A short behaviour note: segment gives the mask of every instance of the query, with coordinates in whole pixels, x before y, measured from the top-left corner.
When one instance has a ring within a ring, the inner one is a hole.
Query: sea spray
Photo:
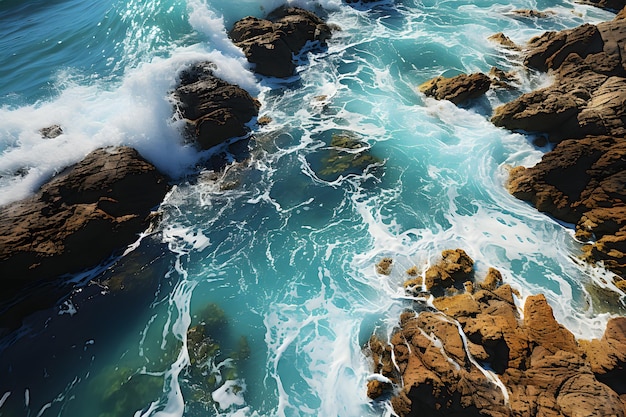
[[[424,98],[415,87],[434,76],[488,70],[493,66],[524,72],[486,37],[500,31],[519,44],[543,32],[611,18],[612,14],[577,4],[494,3],[486,2],[384,2],[357,8],[332,0],[321,3],[329,21],[340,27],[324,52],[302,60],[295,77],[282,82],[256,77],[240,51],[229,42],[226,33],[235,21],[249,14],[261,17],[283,2],[208,2],[192,1],[114,2],[105,11],[95,8],[90,27],[104,51],[80,62],[70,60],[75,51],[67,38],[50,50],[55,58],[44,72],[24,65],[34,57],[11,58],[12,68],[24,68],[26,82],[3,91],[0,113],[0,197],[4,203],[30,194],[44,181],[98,146],[125,144],[133,146],[178,182],[162,206],[161,238],[168,246],[165,271],[154,271],[160,287],[143,295],[152,300],[123,319],[86,324],[88,317],[109,317],[119,306],[120,297],[105,293],[91,298],[94,310],[76,301],[76,315],[56,315],[46,327],[73,329],[63,349],[64,373],[41,379],[45,369],[53,370],[45,348],[26,362],[11,363],[13,371],[28,376],[30,410],[44,415],[96,415],[97,392],[84,388],[111,366],[159,376],[163,387],[126,414],[175,416],[186,415],[392,415],[389,407],[371,405],[364,393],[370,365],[360,352],[364,339],[375,330],[390,332],[402,310],[412,302],[403,295],[402,284],[410,267],[426,268],[443,249],[462,247],[475,259],[477,272],[496,266],[522,296],[544,292],[558,319],[580,337],[599,336],[610,314],[596,314],[585,287],[604,273],[575,261],[580,250],[569,229],[510,196],[505,188],[508,166],[534,164],[543,154],[524,136],[493,127],[488,121],[489,111],[508,94],[496,92],[466,109]],[[248,160],[224,182],[198,167],[207,156],[185,142],[170,94],[183,67],[204,59],[216,63],[216,75],[242,86],[259,99],[272,122],[254,131]],[[220,304],[231,324],[224,336],[224,351],[243,333],[253,349],[237,377],[215,389],[208,411],[193,411],[194,398],[182,394],[189,384],[186,333],[194,316],[208,303]],[[355,137],[378,164],[326,177],[320,173],[334,134]],[[24,387],[9,377],[0,387],[2,412],[23,403]],[[545,20],[512,18],[511,9],[550,7],[556,14]],[[520,93],[550,82],[550,77],[521,73]],[[39,128],[60,124],[64,134],[52,140],[40,138]],[[390,275],[378,274],[375,265],[383,256],[394,259]],[[147,250],[141,269],[151,270],[157,256]],[[228,398],[228,388],[245,385],[245,392]],[[288,2],[315,9],[319,2]],[[47,331],[33,319],[42,342]],[[16,21],[29,11],[11,9]],[[29,78],[43,82],[25,88]],[[115,275],[118,264],[104,273]]]

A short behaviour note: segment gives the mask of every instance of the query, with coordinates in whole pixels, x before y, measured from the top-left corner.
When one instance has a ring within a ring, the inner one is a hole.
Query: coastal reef
[[[503,282],[501,274],[492,267],[483,282],[474,282],[473,261],[463,250],[443,251],[442,260],[429,268],[420,282],[412,276],[405,286],[407,295],[428,295],[424,278],[430,275],[442,275],[441,270],[455,278],[443,281],[445,294],[430,301],[425,297],[416,297],[412,307],[402,313],[397,326],[388,337],[373,334],[364,350],[371,360],[374,372],[368,383],[368,396],[375,400],[390,400],[394,410],[400,416],[570,416],[589,415],[626,416],[626,317],[610,318],[603,337],[589,341],[577,339],[555,319],[551,308],[542,294],[527,297],[523,309],[519,305],[519,298],[511,286]],[[453,284],[461,281],[465,282],[464,289],[459,291]]]
[[[293,56],[301,53],[307,44],[314,43],[318,46],[324,46],[327,40],[332,36],[331,29],[325,22],[312,12],[299,8],[283,6],[273,11],[264,19],[249,16],[237,21],[229,33],[229,36],[235,44],[242,49],[248,61],[254,65],[254,71],[258,74],[280,78],[293,77],[296,67]]]

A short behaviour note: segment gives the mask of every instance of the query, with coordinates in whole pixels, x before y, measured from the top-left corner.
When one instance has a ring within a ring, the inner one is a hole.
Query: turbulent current
[[[226,34],[234,22],[250,14],[261,18],[284,2],[252,0],[108,0],[91,3],[77,0],[0,0],[0,205],[26,197],[51,176],[100,146],[132,145],[176,183],[162,204],[160,229],[138,241],[122,258],[76,279],[76,291],[56,309],[35,313],[19,331],[2,340],[0,366],[0,416],[383,416],[392,413],[385,403],[372,404],[365,394],[371,366],[360,350],[374,330],[389,332],[408,303],[401,286],[408,268],[424,269],[445,249],[462,248],[475,260],[478,275],[495,266],[522,297],[544,292],[558,319],[578,337],[599,337],[610,314],[589,292],[591,282],[601,283],[606,271],[581,264],[571,225],[558,223],[508,194],[505,184],[509,167],[535,164],[546,150],[533,145],[532,138],[495,127],[488,121],[493,108],[520,92],[493,91],[465,108],[423,97],[415,87],[434,76],[489,71],[492,66],[518,73],[521,92],[550,83],[548,76],[521,71],[519,58],[487,38],[500,31],[519,44],[543,32],[611,19],[612,13],[564,1],[407,0],[356,7],[334,0],[289,2],[312,10],[339,28],[324,50],[300,55],[297,76],[284,80],[258,78]],[[170,97],[180,70],[201,59],[215,62],[217,75],[248,90],[262,102],[261,115],[270,115],[272,122],[261,127],[254,125],[245,158],[234,157],[226,171],[215,174],[202,167],[212,151],[201,152],[185,141]],[[335,140],[349,140],[368,162],[359,167],[333,166]],[[511,13],[517,9],[551,10],[546,18],[524,18]],[[42,139],[38,129],[55,124],[65,132],[54,140]],[[201,324],[206,330],[197,346],[188,346],[188,332]],[[385,256],[394,259],[390,276],[378,274],[375,265]]]

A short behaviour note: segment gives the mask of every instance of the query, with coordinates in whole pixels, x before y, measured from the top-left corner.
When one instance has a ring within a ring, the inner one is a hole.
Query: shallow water
[[[342,28],[322,52],[304,57],[297,77],[282,82],[254,77],[240,51],[229,42],[224,32],[238,19],[250,14],[261,16],[282,2],[240,1],[109,1],[90,6],[74,0],[0,2],[0,56],[9,64],[0,69],[0,204],[26,196],[53,174],[99,146],[124,144],[133,146],[178,182],[162,205],[162,228],[103,271],[85,278],[75,293],[54,311],[43,311],[28,319],[22,331],[4,340],[0,372],[0,415],[58,416],[205,416],[333,416],[390,415],[386,404],[371,404],[364,393],[370,367],[360,348],[374,330],[391,328],[406,305],[401,286],[409,267],[426,268],[445,249],[461,247],[475,260],[478,278],[493,266],[524,296],[544,292],[558,319],[579,337],[599,337],[610,314],[586,291],[591,282],[600,282],[607,272],[580,264],[572,231],[510,196],[504,187],[508,166],[535,164],[543,153],[525,136],[496,128],[487,121],[492,108],[519,93],[495,92],[466,108],[427,99],[415,87],[436,75],[489,70],[492,65],[518,72],[522,92],[549,82],[549,77],[520,72],[517,58],[485,38],[500,30],[519,44],[540,33],[613,18],[611,13],[567,2],[404,1],[354,9],[337,1],[292,2],[317,11]],[[211,152],[199,153],[182,139],[180,122],[172,114],[171,93],[178,71],[190,63],[207,59],[217,63],[217,74],[257,95],[273,123],[253,130],[248,158],[234,165],[217,181],[200,168]],[[207,356],[202,364],[189,364],[186,331],[205,322]],[[356,167],[330,167],[340,155],[332,145],[339,137],[353,142],[368,158]],[[556,13],[547,19],[518,19],[509,12],[518,8],[549,9]],[[37,130],[57,122],[65,132],[54,140],[42,140]],[[377,275],[375,265],[384,256],[394,260],[391,276]],[[91,277],[109,284],[108,289],[88,283]]]

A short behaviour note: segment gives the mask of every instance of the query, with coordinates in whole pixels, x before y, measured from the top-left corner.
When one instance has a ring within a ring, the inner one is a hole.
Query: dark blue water
[[[597,311],[586,287],[599,279],[607,272],[582,265],[575,260],[580,250],[570,230],[508,195],[505,188],[508,166],[535,164],[543,154],[526,137],[493,127],[488,120],[491,109],[511,97],[511,93],[489,92],[485,99],[466,109],[425,98],[415,87],[436,75],[489,70],[494,64],[505,70],[518,70],[521,92],[550,82],[549,77],[521,72],[514,56],[486,39],[500,30],[519,44],[539,33],[609,19],[612,14],[568,2],[406,1],[360,10],[332,1],[295,3],[326,13],[329,21],[342,27],[322,54],[309,56],[297,79],[282,84],[254,77],[241,52],[228,41],[225,31],[238,19],[250,14],[261,16],[282,2],[238,1],[40,1],[22,2],[2,0],[0,8],[0,204],[23,197],[56,172],[99,146],[129,144],[180,182],[162,204],[162,229],[97,277],[109,283],[109,290],[86,284],[55,311],[43,311],[28,320],[20,338],[4,350],[0,379],[0,415],[54,416],[218,416],[335,416],[391,415],[388,407],[370,405],[364,390],[371,369],[360,348],[374,328],[390,329],[406,304],[401,287],[409,267],[427,268],[443,249],[462,247],[475,259],[478,275],[495,266],[522,295],[545,293],[558,319],[579,336],[599,335],[609,315]],[[216,63],[218,75],[245,88],[259,98],[273,123],[253,131],[249,157],[216,179],[205,171],[192,180],[184,179],[208,156],[183,141],[180,121],[173,116],[170,96],[178,71],[193,62],[209,59]],[[367,158],[362,165],[336,167],[337,139],[356,143]],[[207,355],[189,356],[186,333],[201,323],[206,328],[201,341]],[[555,15],[545,19],[519,19],[509,12],[519,8],[551,9]],[[65,133],[52,141],[41,139],[38,129],[60,123]],[[395,259],[391,276],[378,275],[374,266],[383,256]]]

